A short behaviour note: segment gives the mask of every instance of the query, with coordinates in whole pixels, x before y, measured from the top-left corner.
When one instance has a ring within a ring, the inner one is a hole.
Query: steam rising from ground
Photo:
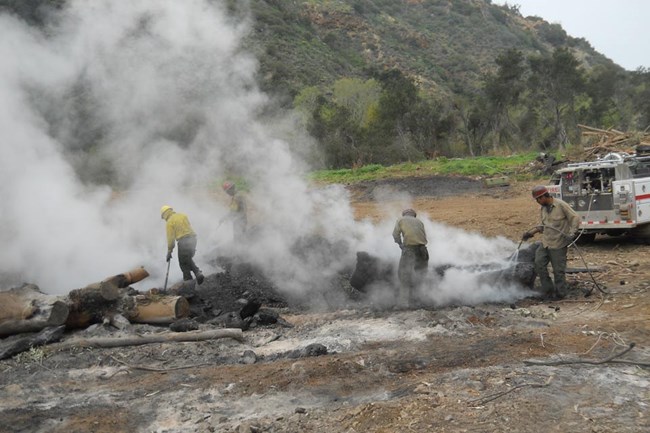
[[[344,267],[354,265],[356,250],[367,250],[397,262],[400,253],[390,237],[394,220],[375,224],[354,221],[347,194],[341,186],[312,190],[304,180],[306,168],[291,147],[310,146],[311,140],[294,123],[290,114],[276,114],[272,120],[260,114],[273,102],[256,87],[257,60],[241,48],[241,40],[249,29],[249,20],[230,17],[219,3],[202,0],[143,0],[135,2],[96,1],[68,1],[65,9],[52,16],[46,28],[38,30],[7,14],[0,15],[0,173],[0,226],[0,288],[6,288],[24,281],[37,283],[47,293],[62,293],[143,264],[153,276],[141,283],[145,288],[163,285],[166,244],[159,208],[165,203],[188,215],[199,237],[196,261],[206,274],[212,272],[207,257],[236,252],[263,266],[288,291],[322,290],[327,279]],[[431,241],[432,263],[439,259],[475,262],[479,257],[505,253],[513,245],[507,240],[490,240],[435,224],[425,218]],[[250,188],[251,223],[257,228],[249,246],[232,244],[230,228],[217,223],[227,212],[227,200],[218,186],[219,181],[233,176],[246,181]],[[449,281],[440,285],[443,294],[449,291],[477,293],[471,282],[460,288]],[[302,248],[317,238],[325,241],[327,249]],[[171,282],[181,279],[174,257],[170,275]],[[395,217],[409,198],[401,198],[394,210]]]

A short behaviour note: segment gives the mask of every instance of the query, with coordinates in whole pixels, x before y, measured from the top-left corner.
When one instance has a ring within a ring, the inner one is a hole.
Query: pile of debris
[[[604,130],[584,125],[577,125],[581,128],[584,146],[584,153],[586,161],[600,158],[609,153],[618,152],[624,152],[630,154],[635,153],[636,146],[650,146],[650,133],[646,131],[642,132],[624,132],[613,129]]]
[[[64,296],[47,295],[32,283],[0,293],[0,359],[8,358],[37,346],[56,343],[58,348],[85,347],[108,347],[129,346],[170,341],[193,341],[221,338],[243,339],[242,332],[255,327],[272,325],[291,327],[279,314],[286,310],[312,309],[318,303],[330,309],[352,308],[373,305],[373,287],[382,282],[385,287],[398,287],[396,263],[386,263],[364,252],[358,252],[356,268],[347,270],[321,283],[317,292],[307,290],[300,296],[290,296],[278,289],[262,270],[240,259],[231,257],[218,257],[217,261],[223,272],[209,275],[200,286],[193,280],[178,283],[168,288],[154,288],[144,292],[136,291],[131,285],[149,276],[148,272],[141,267],[74,290]],[[471,272],[480,274],[483,282],[509,281],[530,288],[535,276],[532,266],[533,246],[521,250],[509,269],[500,269],[484,265],[470,268]],[[69,331],[88,329],[94,326],[121,331],[120,337],[106,336],[87,338]],[[138,333],[135,324],[158,325],[159,331]],[[435,273],[441,276],[453,265],[436,267]]]
[[[110,277],[82,288],[73,290],[65,296],[46,295],[35,284],[26,284],[0,293],[0,359],[5,359],[35,347],[58,342],[64,339],[66,332],[98,326],[106,326],[119,330],[128,330],[132,324],[162,325],[170,330],[164,334],[144,335],[134,335],[130,337],[86,339],[73,335],[62,344],[66,347],[111,347],[136,345],[167,341],[193,341],[226,337],[241,339],[241,332],[253,326],[276,324],[290,326],[273,308],[287,305],[286,301],[269,281],[261,273],[249,268],[232,270],[230,266],[226,272],[209,276],[201,287],[193,280],[179,283],[167,289],[154,288],[142,293],[129,286],[149,276],[148,272],[142,267]]]

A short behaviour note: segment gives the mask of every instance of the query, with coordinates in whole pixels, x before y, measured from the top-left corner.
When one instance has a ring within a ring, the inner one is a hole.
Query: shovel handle
[[[170,268],[171,260],[168,260],[167,263],[168,263],[166,273],[165,280],[164,284],[163,291],[165,291],[167,286],[169,273]]]

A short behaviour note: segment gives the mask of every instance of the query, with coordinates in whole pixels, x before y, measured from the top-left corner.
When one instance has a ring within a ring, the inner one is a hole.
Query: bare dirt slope
[[[277,325],[247,330],[244,341],[224,340],[190,343],[158,344],[130,348],[33,351],[0,363],[0,431],[23,432],[292,432],[650,432],[650,315],[650,247],[624,238],[598,238],[595,243],[570,253],[570,266],[599,268],[594,277],[606,287],[607,295],[595,290],[590,297],[575,289],[567,300],[552,302],[528,299],[511,306],[498,304],[403,311],[377,311],[351,308],[328,312],[306,313],[284,308],[276,309],[293,327]],[[448,195],[459,182],[449,182],[443,194],[410,180],[403,184],[415,196],[414,207],[436,220],[487,236],[505,236],[517,242],[523,231],[537,224],[537,208],[529,196],[530,183],[488,189],[469,181],[459,195]],[[380,218],[382,206],[372,194],[373,185],[354,188],[358,218]],[[601,362],[634,344],[634,348],[618,359],[629,363],[530,365],[525,361],[585,360]],[[589,287],[589,274],[572,274],[570,278],[576,287]]]

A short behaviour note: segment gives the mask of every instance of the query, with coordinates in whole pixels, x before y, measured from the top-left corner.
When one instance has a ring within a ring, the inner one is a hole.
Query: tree
[[[584,90],[585,78],[577,60],[567,48],[558,48],[550,55],[534,56],[529,59],[531,74],[528,85],[533,97],[538,98],[541,108],[546,107],[545,113],[540,113],[541,117],[546,118],[553,128],[553,137],[546,137],[556,142],[558,149],[563,150],[568,141],[567,125],[570,120],[575,124],[575,114],[574,105],[576,97]]]
[[[417,99],[417,90],[413,82],[408,78],[398,69],[393,69],[379,74],[379,81],[382,87],[382,92],[379,100],[378,111],[379,122],[382,124],[382,128],[391,135],[394,135],[398,127],[401,127],[405,116],[409,113]]]
[[[462,136],[470,156],[474,157],[483,153],[483,143],[489,131],[489,125],[487,111],[481,98],[477,98],[472,101],[461,100],[454,103],[454,107],[459,115],[460,121],[459,131]]]
[[[496,58],[495,62],[498,67],[497,73],[486,76],[484,90],[489,106],[488,108],[493,136],[493,151],[497,151],[501,147],[502,139],[507,129],[513,127],[508,114],[509,107],[517,105],[521,94],[524,89],[524,85],[523,78],[525,71],[524,57],[521,51],[514,49],[510,49]]]
[[[372,79],[364,81],[356,78],[342,78],[334,83],[334,101],[339,105],[346,108],[352,117],[352,121],[362,128],[366,128],[369,124],[374,113],[376,112],[381,94],[381,86],[376,80]]]
[[[617,108],[614,99],[620,79],[618,70],[613,66],[596,66],[588,77],[585,89],[590,102],[585,114],[583,122],[605,128],[610,128],[615,126],[618,121]]]
[[[633,102],[634,108],[639,114],[638,127],[644,131],[648,131],[650,127],[650,69],[644,68],[639,68],[632,74],[632,84],[634,85]]]

